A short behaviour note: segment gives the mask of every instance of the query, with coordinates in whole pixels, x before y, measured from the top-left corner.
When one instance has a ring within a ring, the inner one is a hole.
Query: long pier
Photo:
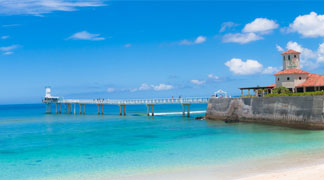
[[[104,115],[103,106],[106,105],[118,105],[120,110],[120,116],[126,116],[126,105],[145,105],[147,108],[147,115],[150,116],[150,114],[154,117],[154,105],[169,104],[178,104],[182,106],[182,113],[185,117],[185,109],[187,109],[187,116],[190,117],[190,104],[207,104],[209,98],[202,98],[198,97],[190,98],[170,98],[152,99],[130,100],[117,100],[105,99],[107,100],[101,99],[86,100],[72,99],[62,99],[58,97],[54,97],[50,95],[50,89],[45,98],[42,102],[46,104],[46,113],[51,113],[52,108],[52,104],[56,105],[56,114],[62,114],[62,110],[62,106],[64,106],[64,111],[63,113],[68,114],[85,114],[85,105],[97,105],[98,109],[98,115]],[[77,106],[79,106],[79,112],[77,112]]]

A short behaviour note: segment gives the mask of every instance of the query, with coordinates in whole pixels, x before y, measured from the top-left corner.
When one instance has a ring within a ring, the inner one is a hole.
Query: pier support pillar
[[[76,108],[77,104],[74,104],[74,115],[76,115]]]
[[[56,114],[58,114],[58,103],[55,103],[56,107]]]
[[[190,117],[190,104],[188,104],[187,107],[187,117]]]
[[[152,112],[152,116],[154,116],[154,105],[152,105],[151,108]]]
[[[184,118],[185,114],[185,108],[183,103],[182,105],[182,115]]]
[[[98,115],[100,115],[100,106],[101,105],[97,104],[98,110]]]
[[[82,114],[82,104],[79,104],[79,113]]]
[[[243,97],[243,89],[241,89],[241,97]]]
[[[126,105],[122,106],[124,107],[124,116],[126,116]]]
[[[121,105],[119,105],[120,109],[120,116],[122,116],[122,109]]]
[[[248,89],[248,94],[250,97],[250,89]]]
[[[85,114],[85,104],[83,104],[83,114]]]
[[[61,114],[61,103],[59,103],[59,114]]]
[[[103,104],[101,104],[101,115],[103,115],[104,114],[103,109]]]
[[[67,112],[67,104],[65,102],[64,107],[64,111],[66,115]]]
[[[51,113],[51,103],[46,103],[46,113],[49,114]]]
[[[72,104],[69,104],[70,108],[70,114],[72,114]]]
[[[145,105],[147,106],[147,116],[149,116],[149,105]]]

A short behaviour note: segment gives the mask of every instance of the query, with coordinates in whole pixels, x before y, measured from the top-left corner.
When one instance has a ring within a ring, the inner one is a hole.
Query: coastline
[[[306,179],[315,180],[324,178],[324,161],[323,154],[322,149],[311,150],[307,153],[303,152],[297,152],[273,157],[263,158],[237,163],[230,163],[219,165],[185,167],[174,167],[168,168],[130,175],[122,175],[118,177],[111,177],[104,171],[100,171],[92,173],[79,173],[66,175],[56,177],[40,178],[43,180],[53,180],[58,178],[64,180],[78,179],[79,180],[96,180],[100,179],[107,180],[152,180],[150,179],[161,180],[167,179],[170,180],[180,180],[184,179],[191,180],[198,180],[202,179],[207,180],[213,180],[217,179],[226,180],[285,180]]]

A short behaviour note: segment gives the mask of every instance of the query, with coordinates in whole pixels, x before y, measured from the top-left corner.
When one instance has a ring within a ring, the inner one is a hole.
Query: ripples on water
[[[101,171],[107,173],[107,176],[116,176],[138,172],[145,172],[155,169],[170,167],[184,167],[225,163],[275,155],[291,151],[303,150],[323,147],[324,132],[320,131],[297,130],[282,127],[243,123],[226,124],[222,122],[212,121],[197,121],[193,117],[204,115],[200,113],[206,109],[206,105],[193,105],[190,110],[199,112],[190,118],[183,118],[180,114],[181,106],[173,105],[163,105],[154,107],[159,116],[149,117],[145,116],[146,106],[127,106],[127,117],[119,117],[119,106],[105,106],[105,116],[96,116],[96,106],[86,107],[87,115],[48,115],[44,114],[45,106],[41,104],[37,105],[20,105],[0,106],[0,180],[54,177],[72,173],[89,173]],[[169,114],[167,112],[180,112]]]

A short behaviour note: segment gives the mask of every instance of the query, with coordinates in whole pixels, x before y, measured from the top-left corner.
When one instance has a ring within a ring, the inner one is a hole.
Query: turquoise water
[[[35,105],[0,105],[0,180],[51,178],[72,174],[105,172],[107,177],[115,177],[149,172],[167,168],[189,168],[195,166],[215,165],[228,162],[235,162],[252,159],[279,155],[288,152],[320,148],[324,147],[324,131],[299,130],[281,127],[246,123],[239,123],[227,124],[215,121],[200,121],[193,118],[204,114],[194,114],[189,118],[184,118],[180,115],[165,115],[150,117],[145,116],[146,106],[127,106],[127,117],[119,117],[119,106],[105,106],[105,116],[96,116],[97,106],[86,106],[87,115],[68,115],[44,114],[45,106],[41,104]],[[177,105],[163,105],[154,107],[156,112],[181,112],[181,107]],[[193,105],[191,111],[200,111],[206,109],[206,105]]]

